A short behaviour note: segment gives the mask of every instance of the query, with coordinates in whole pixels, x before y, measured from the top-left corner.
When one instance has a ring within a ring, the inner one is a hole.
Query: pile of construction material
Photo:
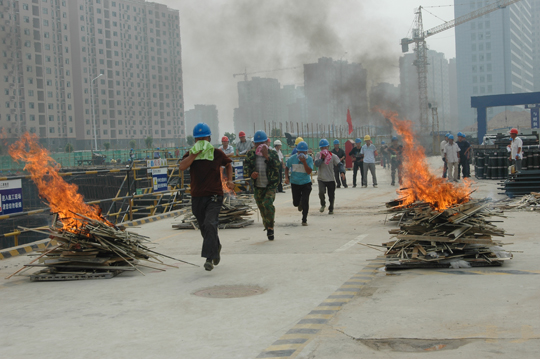
[[[505,187],[501,187],[500,189],[504,189],[506,195],[510,197],[514,197],[519,196],[530,194],[532,192],[536,192],[540,191],[540,170],[524,170],[520,172],[511,175],[501,184]]]
[[[457,205],[442,211],[435,210],[428,204],[424,202],[416,202],[406,206],[402,206],[402,201],[398,200],[387,203],[387,213],[393,214],[390,220],[398,221],[400,228],[388,231],[397,239],[383,244],[386,249],[386,270],[394,270],[416,268],[453,268],[491,266],[500,266],[504,261],[512,258],[512,254],[502,249],[503,242],[491,239],[495,236],[502,237],[507,235],[504,230],[496,227],[490,217],[501,216],[501,211],[492,210],[490,200],[472,200],[466,203]]]
[[[125,271],[137,271],[145,275],[138,267],[146,267],[163,271],[165,269],[139,263],[143,261],[159,265],[169,266],[158,258],[164,257],[186,263],[188,263],[159,253],[148,247],[148,237],[124,230],[104,220],[100,221],[77,214],[75,218],[79,223],[76,227],[64,228],[61,222],[54,220],[53,225],[46,230],[39,230],[23,228],[20,229],[35,231],[48,235],[52,243],[57,243],[49,248],[39,251],[43,253],[8,278],[30,268],[39,267],[45,268],[30,275],[31,281],[49,281],[95,279],[110,279]]]
[[[497,201],[493,206],[503,211],[522,211],[526,210],[531,211],[535,211],[540,210],[540,193],[536,192],[533,192],[529,194],[516,199],[512,198],[507,198],[503,200]]]
[[[226,194],[224,200],[219,217],[219,229],[234,228],[242,228],[254,223],[254,220],[245,217],[252,216],[257,207],[253,195],[246,194],[244,195],[232,195]],[[200,229],[197,220],[190,209],[184,215],[180,223],[173,224],[172,227],[176,229]]]

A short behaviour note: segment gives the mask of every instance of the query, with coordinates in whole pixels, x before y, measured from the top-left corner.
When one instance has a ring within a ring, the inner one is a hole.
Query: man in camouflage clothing
[[[248,151],[244,163],[244,169],[247,175],[253,179],[254,189],[254,197],[262,217],[264,226],[269,240],[274,240],[274,228],[275,208],[273,204],[277,187],[279,183],[279,168],[281,165],[277,152],[269,149],[266,143],[268,138],[264,131],[257,131],[254,137],[255,149]]]

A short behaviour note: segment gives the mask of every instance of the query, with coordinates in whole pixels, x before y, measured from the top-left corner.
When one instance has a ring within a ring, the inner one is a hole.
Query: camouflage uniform
[[[254,197],[261,214],[261,215],[265,229],[274,227],[275,209],[273,204],[277,187],[279,183],[279,168],[281,165],[277,152],[269,149],[268,154],[270,159],[265,161],[267,166],[266,170],[267,172],[268,185],[264,188],[258,187],[254,184]],[[256,156],[254,148],[247,153],[244,163],[244,170],[246,175],[250,178],[252,173],[256,171]]]

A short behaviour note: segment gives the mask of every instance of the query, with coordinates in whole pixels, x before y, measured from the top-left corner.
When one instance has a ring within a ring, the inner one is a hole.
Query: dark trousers
[[[340,169],[342,165],[339,165],[334,167],[334,171],[335,181],[337,184],[337,188],[341,188],[341,184],[345,187],[347,186],[346,179],[346,177],[345,176],[342,180],[341,175],[341,169]]]
[[[291,184],[292,195],[293,199],[293,204],[295,207],[302,206],[302,222],[307,222],[307,217],[309,210],[309,197],[312,190],[312,183],[311,182],[301,185]]]
[[[442,176],[443,178],[447,178],[447,172],[448,168],[446,158],[442,158],[443,162],[443,176]]]
[[[363,160],[362,162],[354,162],[353,171],[353,185],[356,186],[357,182],[357,171],[360,170],[361,178],[361,183],[365,182],[364,181]]]
[[[335,195],[336,183],[333,181],[328,182],[318,181],[319,191],[318,193],[319,195],[321,206],[325,207],[326,203],[325,198],[326,192],[328,192],[329,204],[329,208],[328,206],[329,211],[333,211],[334,205]]]
[[[283,167],[281,163],[280,162],[279,171],[279,183],[277,188],[277,192],[281,192],[283,191],[283,187],[282,183],[283,179]]]
[[[206,196],[204,197],[192,197],[192,211],[196,218],[203,238],[203,243],[201,257],[212,259],[218,258],[220,242],[218,235],[219,215],[223,201],[223,196]]]
[[[460,158],[460,160],[458,168],[458,180],[460,177],[460,173],[462,173],[462,177],[465,178],[471,177],[470,176],[470,170],[469,159],[465,158]]]

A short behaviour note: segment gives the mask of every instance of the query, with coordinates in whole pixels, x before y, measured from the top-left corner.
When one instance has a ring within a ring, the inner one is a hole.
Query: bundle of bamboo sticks
[[[240,228],[245,227],[254,223],[254,221],[245,217],[252,215],[257,208],[253,195],[226,195],[219,215],[219,229],[234,228]],[[172,227],[176,229],[197,229],[199,228],[197,220],[191,211],[189,209],[181,221],[182,222],[173,224]]]
[[[540,193],[536,192],[531,192],[530,194],[522,196],[521,198],[508,198],[499,201],[494,204],[494,207],[507,211],[515,211],[526,210],[533,211],[540,210]]]
[[[144,275],[139,267],[146,267],[163,271],[164,269],[140,263],[144,262],[173,267],[178,267],[165,264],[159,257],[164,257],[185,263],[192,264],[157,252],[151,248],[149,238],[113,225],[105,220],[101,221],[89,218],[75,213],[73,218],[79,223],[74,227],[66,228],[55,218],[52,225],[46,230],[22,229],[36,231],[48,235],[50,239],[55,241],[57,245],[41,251],[41,255],[7,278],[33,267],[44,267],[43,269],[30,275],[31,281],[46,281],[96,279],[109,279],[125,271],[138,271]]]
[[[501,266],[504,260],[512,259],[512,254],[502,249],[503,242],[491,239],[494,235],[501,237],[508,235],[504,230],[495,226],[492,217],[502,215],[500,211],[493,210],[488,199],[482,200],[472,200],[466,203],[449,208],[441,212],[432,209],[427,203],[417,202],[407,206],[401,206],[402,202],[398,200],[387,203],[387,212],[393,215],[389,220],[398,222],[399,228],[388,231],[397,239],[382,244],[386,249],[386,269],[391,270],[413,268],[436,268],[490,266]]]

